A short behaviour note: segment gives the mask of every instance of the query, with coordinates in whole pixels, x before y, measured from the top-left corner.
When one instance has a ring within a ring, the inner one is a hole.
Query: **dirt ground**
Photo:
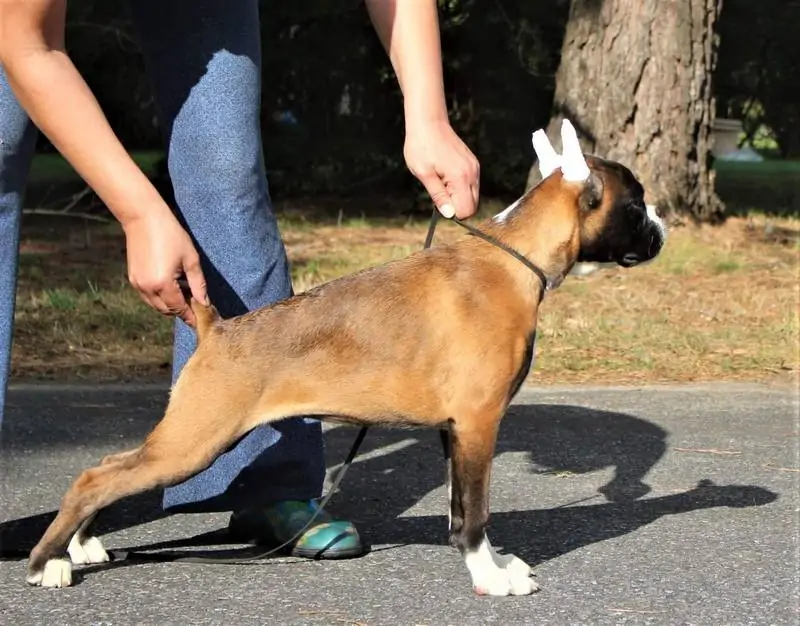
[[[535,382],[614,384],[720,380],[753,380],[790,384],[798,378],[798,303],[800,299],[800,219],[736,218],[718,227],[686,225],[672,229],[665,251],[654,263],[641,268],[603,270],[585,277],[570,276],[559,290],[548,295],[541,311],[536,366],[530,378]],[[126,282],[124,240],[118,226],[69,218],[27,216],[23,226],[12,374],[16,379],[162,380],[169,375],[171,323],[143,305]],[[280,224],[289,254],[296,291],[421,248],[427,226],[426,218],[370,219],[360,217],[320,220],[317,214],[288,205],[280,211]],[[442,224],[437,233],[437,241],[463,235],[455,225]]]

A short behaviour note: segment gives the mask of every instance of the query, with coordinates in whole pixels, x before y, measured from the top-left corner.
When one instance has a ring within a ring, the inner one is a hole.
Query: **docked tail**
[[[187,280],[185,276],[181,276],[177,281],[183,295],[188,301],[196,319],[195,329],[199,342],[209,333],[215,324],[221,318],[216,308],[210,304],[206,305],[200,302],[193,297]]]
[[[216,322],[220,320],[221,318],[216,308],[212,305],[206,305],[201,303],[194,298],[190,298],[190,304],[196,319],[196,324],[195,329],[198,337],[198,341],[202,341],[205,336],[211,331]]]

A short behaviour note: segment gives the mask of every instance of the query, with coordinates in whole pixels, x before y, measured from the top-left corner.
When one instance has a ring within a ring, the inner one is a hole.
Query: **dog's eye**
[[[603,197],[603,189],[604,187],[602,179],[598,176],[592,175],[589,182],[584,189],[581,195],[580,200],[581,208],[585,211],[590,211],[596,209],[601,205]]]
[[[600,206],[602,198],[600,196],[589,194],[585,201],[585,209],[592,210],[597,208]]]

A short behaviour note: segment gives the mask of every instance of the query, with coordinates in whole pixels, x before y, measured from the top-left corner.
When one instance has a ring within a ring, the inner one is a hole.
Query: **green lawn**
[[[753,163],[726,161],[717,161],[715,165],[717,193],[726,204],[729,213],[744,213],[756,208],[763,213],[800,214],[800,161],[776,160],[768,160],[763,162]]]
[[[29,179],[30,183],[56,183],[77,181],[79,177],[70,164],[58,154],[54,153],[36,155],[33,161]],[[133,159],[148,176],[154,175],[156,162],[164,155],[159,151],[132,152]]]

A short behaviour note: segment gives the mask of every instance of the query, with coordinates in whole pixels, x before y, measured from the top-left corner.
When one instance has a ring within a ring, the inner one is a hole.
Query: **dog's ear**
[[[579,197],[579,205],[581,210],[585,212],[591,211],[599,207],[602,203],[604,188],[604,182],[601,176],[594,172],[590,172],[589,177]]]
[[[557,154],[544,130],[540,129],[533,133],[532,140],[533,146],[537,156],[539,169],[542,179],[546,178],[556,169],[561,168],[563,179],[570,182],[583,182],[589,179],[590,171],[582,151],[575,129],[569,120],[565,118],[562,122],[561,132],[562,144],[562,155]]]
[[[542,180],[548,177],[552,172],[560,167],[561,163],[561,159],[553,147],[543,129],[539,129],[533,133],[532,140],[533,147],[537,157],[538,165]]]
[[[578,182],[587,181],[590,176],[590,171],[582,151],[575,129],[569,120],[565,118],[562,122],[561,134],[562,140],[562,146],[561,167],[564,180],[572,182]]]

